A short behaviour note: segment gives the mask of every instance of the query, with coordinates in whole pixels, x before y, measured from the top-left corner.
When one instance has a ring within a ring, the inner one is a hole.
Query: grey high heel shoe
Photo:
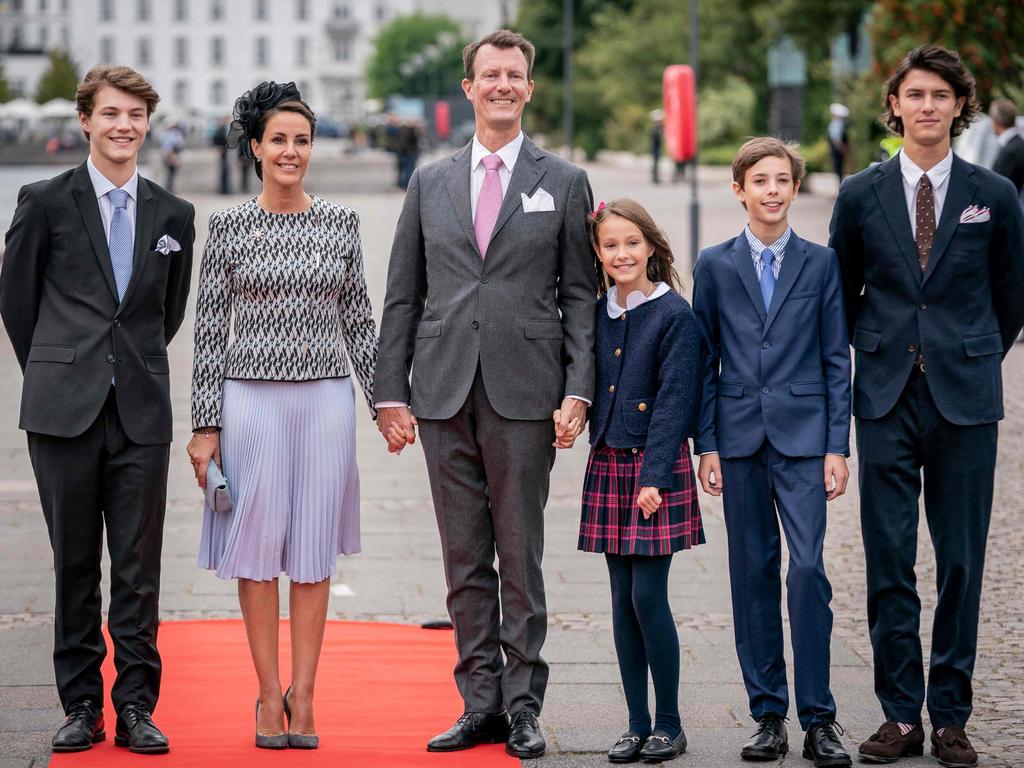
[[[256,707],[257,728],[255,736],[255,746],[259,748],[280,750],[289,747],[289,734],[284,732],[277,734],[268,735],[260,734],[258,730],[258,723],[259,701],[257,698]]]
[[[311,735],[295,733],[289,730],[287,733],[287,743],[291,748],[302,749],[317,749],[319,744],[319,739],[318,735]],[[288,696],[292,688],[291,684],[283,695],[283,702],[285,714],[289,725],[291,717],[290,707],[288,703]]]

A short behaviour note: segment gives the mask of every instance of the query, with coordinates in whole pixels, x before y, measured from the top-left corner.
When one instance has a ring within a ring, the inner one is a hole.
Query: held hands
[[[554,411],[552,416],[555,430],[555,439],[553,446],[557,448],[571,448],[577,437],[581,434],[586,418],[587,403],[578,399],[566,397],[563,401],[559,410]]]
[[[704,492],[712,496],[721,496],[724,488],[720,459],[718,453],[705,453],[700,456],[698,472],[698,477]]]
[[[207,468],[211,457],[218,465],[222,465],[219,447],[219,432],[210,432],[208,433],[194,433],[186,449],[189,456],[198,485],[200,489],[205,489],[206,483]]]
[[[662,502],[662,498],[657,487],[645,486],[641,488],[637,498],[637,503],[641,510],[645,519],[649,519],[657,510]]]
[[[415,427],[419,424],[408,406],[386,407],[378,409],[377,423],[378,429],[388,444],[388,451],[399,455],[406,445],[414,444],[416,439]]]
[[[827,454],[824,459],[824,483],[827,501],[831,501],[845,493],[849,477],[849,472],[845,457],[833,454]]]

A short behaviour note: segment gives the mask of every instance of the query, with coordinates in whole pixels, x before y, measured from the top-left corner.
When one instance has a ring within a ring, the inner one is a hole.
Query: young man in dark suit
[[[885,763],[924,752],[921,709],[926,701],[915,568],[922,475],[925,507],[937,566],[938,597],[933,626],[927,695],[932,751],[944,766],[973,766],[978,759],[963,729],[970,715],[983,567],[993,493],[998,420],[1003,419],[1001,362],[1024,323],[1024,217],[1011,182],[954,156],[950,143],[978,113],[973,79],[956,53],[929,43],[910,52],[887,82],[887,125],[905,139],[897,157],[853,176],[842,185],[833,213],[830,243],[840,258],[852,344],[856,351],[853,411],[857,425],[861,517],[866,561],[869,629],[874,653],[875,687],[886,721],[859,749],[861,759]]]
[[[787,586],[794,659],[797,714],[806,734],[802,754],[817,766],[848,766],[851,762],[836,732],[836,705],[830,690],[831,587],[822,562],[827,503],[845,492],[848,476],[850,401],[850,360],[838,264],[833,251],[799,238],[788,225],[788,212],[805,172],[805,163],[792,147],[775,138],[755,138],[742,146],[733,162],[734,192],[748,212],[748,222],[740,236],[702,251],[694,271],[693,307],[710,349],[695,451],[701,454],[698,476],[705,492],[722,498],[728,534],[730,580],[737,650],[756,731],[740,752],[745,760],[776,760],[789,750],[785,722],[789,706],[781,606],[781,522],[790,554]]]
[[[161,664],[156,645],[161,550],[169,450],[172,434],[167,345],[182,321],[189,289],[194,235],[194,207],[137,174],[137,157],[159,97],[142,76],[127,67],[99,66],[87,73],[76,96],[80,124],[90,143],[89,159],[72,171],[23,187],[6,241],[0,284],[0,313],[24,375],[19,426],[28,433],[28,446],[54,554],[56,586],[54,664],[58,690],[67,718],[51,742],[55,752],[83,751],[105,738],[101,665],[107,650],[101,632],[101,555],[104,526],[111,563],[109,626],[118,674],[111,693],[117,714],[115,743],[141,753],[166,753],[169,743],[150,718],[158,698]]]

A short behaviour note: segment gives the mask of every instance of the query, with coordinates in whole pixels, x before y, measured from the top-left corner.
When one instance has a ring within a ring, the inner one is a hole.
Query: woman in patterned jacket
[[[293,84],[268,82],[237,99],[229,139],[251,158],[264,187],[259,197],[212,215],[202,262],[196,320],[192,397],[193,437],[187,449],[200,487],[204,487],[211,458],[224,470],[233,504],[229,514],[206,508],[199,563],[224,579],[237,578],[239,599],[259,685],[256,713],[256,746],[267,748],[316,748],[312,701],[332,576],[338,555],[359,553],[359,482],[355,454],[355,406],[349,359],[373,414],[370,396],[377,355],[377,337],[364,277],[358,217],[353,210],[304,193],[303,179],[311,157],[315,118]],[[291,684],[283,696],[278,666],[278,577],[283,572],[290,579]]]

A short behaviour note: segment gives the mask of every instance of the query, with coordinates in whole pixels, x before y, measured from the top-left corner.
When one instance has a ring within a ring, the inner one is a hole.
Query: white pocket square
[[[165,234],[159,240],[154,250],[164,255],[167,255],[171,252],[177,252],[181,250],[181,245],[169,235]]]
[[[550,193],[539,187],[532,197],[528,197],[525,193],[521,193],[523,213],[554,211],[555,207],[554,200]]]
[[[983,207],[975,205],[971,205],[963,211],[958,222],[962,224],[971,223],[982,223],[990,220],[990,209],[987,207]]]

